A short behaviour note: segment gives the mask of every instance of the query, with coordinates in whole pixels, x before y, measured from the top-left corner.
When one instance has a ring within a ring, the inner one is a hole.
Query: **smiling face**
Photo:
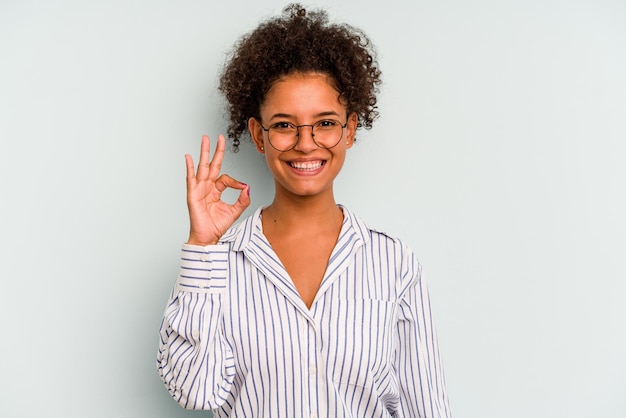
[[[353,144],[357,121],[356,114],[347,115],[346,106],[339,101],[339,93],[334,87],[331,79],[324,74],[312,73],[295,73],[284,77],[276,81],[266,96],[260,110],[261,121],[251,118],[249,122],[249,128],[253,139],[259,152],[265,154],[268,167],[274,176],[277,196],[284,194],[295,196],[313,196],[320,195],[332,198],[332,188],[333,182],[343,166],[347,149]],[[337,145],[329,149],[319,147],[313,140],[312,131],[310,126],[327,119],[336,120],[346,124],[341,139]],[[287,151],[276,150],[269,142],[268,132],[263,129],[272,126],[287,126],[287,123],[294,126],[307,125],[298,128],[299,134],[298,141],[294,148]]]

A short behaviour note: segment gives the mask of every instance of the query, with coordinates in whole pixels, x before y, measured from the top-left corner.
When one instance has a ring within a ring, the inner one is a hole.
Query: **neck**
[[[285,195],[277,193],[271,205],[270,205],[263,210],[263,221],[264,227],[270,228],[275,231],[279,230],[283,232],[296,231],[300,233],[308,231],[319,231],[327,228],[333,230],[340,226],[343,220],[343,213],[336,203],[331,189],[329,192],[321,195],[311,196],[301,196]]]

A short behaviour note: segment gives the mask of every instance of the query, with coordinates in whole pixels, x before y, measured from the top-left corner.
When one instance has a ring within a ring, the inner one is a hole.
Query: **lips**
[[[326,162],[325,160],[317,160],[313,161],[292,161],[287,163],[293,168],[300,171],[310,172],[315,171],[321,168]]]

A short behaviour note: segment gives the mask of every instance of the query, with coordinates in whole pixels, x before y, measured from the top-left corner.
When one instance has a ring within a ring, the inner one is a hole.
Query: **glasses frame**
[[[329,147],[321,146],[315,139],[315,130],[314,128],[315,124],[319,123],[325,120],[334,120],[332,119],[323,119],[318,121],[314,124],[304,124],[295,126],[296,130],[296,140],[293,145],[289,148],[283,150],[278,148],[272,144],[270,137],[270,128],[265,128],[259,120],[259,124],[263,131],[267,132],[268,136],[268,141],[271,146],[276,150],[280,152],[286,152],[294,149],[297,145],[300,139],[300,133],[299,129],[302,127],[311,127],[311,136],[313,141],[317,146],[319,148],[325,149],[329,149],[333,148],[339,144],[343,138],[343,134],[344,130],[347,126],[348,122],[348,118],[346,118],[346,122],[341,126],[341,134],[335,144]]]

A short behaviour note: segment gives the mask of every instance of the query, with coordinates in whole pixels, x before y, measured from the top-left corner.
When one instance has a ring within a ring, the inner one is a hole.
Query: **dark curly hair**
[[[247,122],[250,117],[260,119],[260,108],[268,91],[277,80],[286,75],[296,72],[315,72],[327,74],[332,78],[349,113],[356,113],[358,117],[357,127],[371,129],[373,122],[378,116],[377,105],[377,95],[381,81],[381,74],[376,59],[375,48],[363,31],[347,24],[329,24],[328,14],[322,10],[307,11],[301,4],[290,4],[284,8],[282,15],[270,19],[262,23],[253,31],[245,35],[236,43],[222,72],[219,87],[227,101],[230,118],[227,134],[233,142],[233,149],[237,153],[241,136],[247,132]]]

